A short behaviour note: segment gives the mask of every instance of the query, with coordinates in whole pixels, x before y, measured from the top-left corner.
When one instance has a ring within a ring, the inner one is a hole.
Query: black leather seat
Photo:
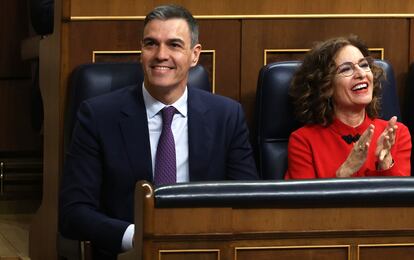
[[[289,99],[288,90],[293,75],[302,62],[298,61],[286,61],[268,64],[261,69],[259,75],[256,96],[256,108],[255,112],[256,124],[255,146],[259,171],[263,179],[283,179],[287,166],[287,146],[290,133],[301,126],[295,119],[293,113],[293,108]],[[391,116],[396,115],[401,122],[401,114],[396,89],[394,73],[391,65],[383,60],[376,60],[374,61],[384,69],[387,75],[387,79],[381,83],[383,85],[381,118],[388,120]]]

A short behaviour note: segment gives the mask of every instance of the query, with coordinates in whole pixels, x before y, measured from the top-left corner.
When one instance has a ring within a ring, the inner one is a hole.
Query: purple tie
[[[154,178],[154,183],[156,186],[160,185],[176,183],[176,157],[174,137],[171,129],[171,125],[173,117],[177,110],[172,106],[168,106],[170,107],[165,107],[161,110],[162,114],[163,125],[157,148],[155,163]]]

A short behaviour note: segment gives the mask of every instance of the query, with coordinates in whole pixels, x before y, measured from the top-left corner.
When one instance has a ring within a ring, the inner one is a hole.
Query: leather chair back
[[[410,65],[409,71],[407,77],[404,96],[405,96],[404,101],[403,116],[403,120],[404,124],[408,127],[412,138],[414,137],[414,101],[413,103],[414,95],[414,63]],[[414,176],[414,146],[412,147],[411,158],[411,175]]]
[[[256,150],[257,163],[262,179],[283,179],[287,168],[287,146],[290,133],[301,126],[299,122],[295,120],[293,112],[293,106],[288,95],[288,91],[293,75],[301,64],[301,61],[286,61],[272,63],[265,66],[260,70],[258,81],[256,96],[256,108],[255,112],[256,124],[256,138],[254,146]],[[375,60],[375,63],[381,66],[385,71],[387,76],[386,80],[382,82],[383,90],[381,118],[388,120],[391,116],[396,115],[401,121],[401,116],[397,94],[394,73],[390,64],[383,60]]]
[[[77,67],[72,73],[69,82],[69,87],[67,103],[67,108],[65,118],[65,151],[70,142],[72,132],[76,118],[77,111],[80,105],[84,100],[110,92],[124,87],[143,83],[144,76],[141,64],[136,62],[122,62],[120,63],[102,63],[84,64]],[[194,87],[211,92],[211,87],[208,74],[202,65],[197,65],[190,70],[188,82],[188,87]]]

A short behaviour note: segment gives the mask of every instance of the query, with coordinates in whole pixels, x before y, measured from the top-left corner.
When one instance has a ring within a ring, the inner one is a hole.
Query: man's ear
[[[139,57],[139,62],[142,63],[142,48],[143,44],[141,40],[141,50],[140,48],[141,51]]]
[[[191,67],[193,67],[197,65],[201,51],[201,47],[202,48],[200,44],[196,44],[192,49],[192,54]]]

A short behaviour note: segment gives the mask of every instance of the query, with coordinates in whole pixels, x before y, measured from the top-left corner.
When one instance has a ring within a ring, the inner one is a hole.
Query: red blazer
[[[394,164],[390,169],[382,171],[376,170],[376,159],[375,152],[377,140],[389,122],[379,119],[372,120],[367,115],[364,121],[360,126],[354,128],[346,125],[339,120],[335,119],[333,123],[327,127],[316,125],[308,125],[301,128],[292,133],[289,139],[288,148],[288,169],[285,178],[290,179],[313,178],[332,178],[336,177],[336,171],[346,159],[353,147],[354,143],[349,144],[341,137],[345,135],[350,135],[354,136],[357,134],[361,135],[371,123],[375,126],[374,134],[369,147],[368,156],[366,162],[360,169],[352,175],[353,177],[374,176],[410,176],[410,170],[411,137],[408,128],[401,123],[397,122],[398,129],[397,130],[395,143],[391,150]]]

